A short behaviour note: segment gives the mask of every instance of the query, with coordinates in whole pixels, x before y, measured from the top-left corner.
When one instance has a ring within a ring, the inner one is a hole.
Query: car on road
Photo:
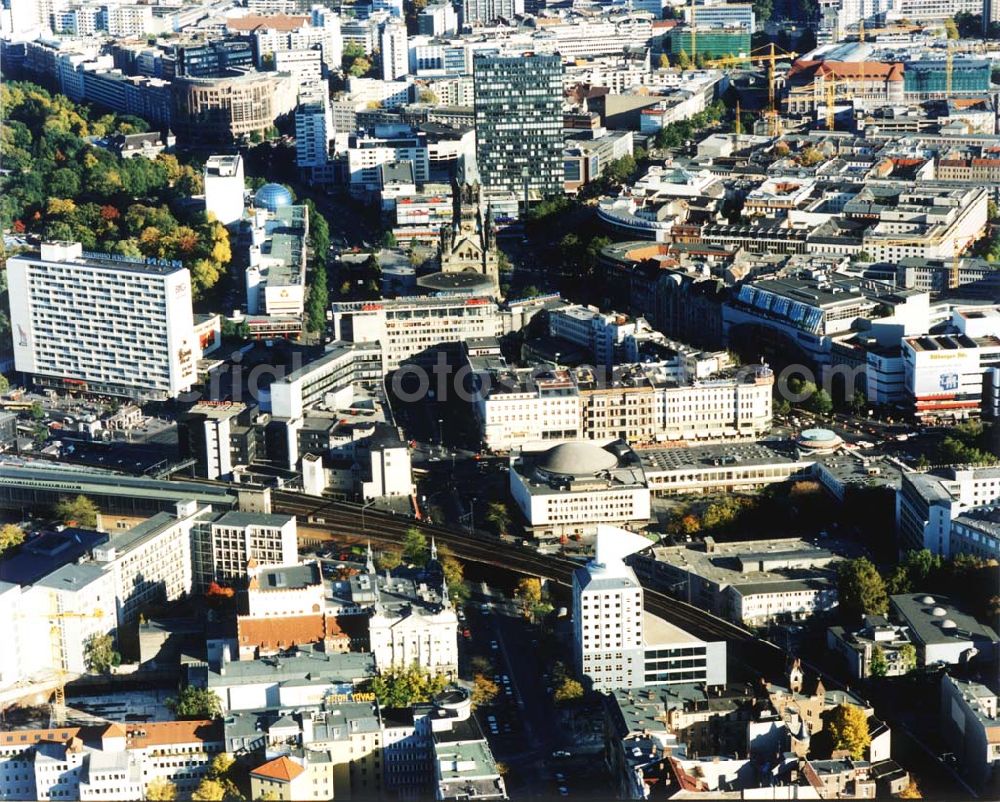
[[[499,645],[497,641],[495,640],[491,640],[490,645],[490,646],[492,650],[497,650],[499,649]]]
[[[567,787],[563,786],[559,786],[557,790],[560,796],[565,797],[569,797],[569,792]]]
[[[571,757],[571,753],[567,751],[563,750],[556,750],[552,752],[552,758],[567,758]]]

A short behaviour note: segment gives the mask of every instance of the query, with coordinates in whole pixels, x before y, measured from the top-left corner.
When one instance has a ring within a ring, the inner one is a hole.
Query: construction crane
[[[690,19],[691,35],[691,44],[692,48],[691,59],[693,64],[697,54],[697,46],[696,39],[697,35],[696,28],[696,8],[695,4],[696,0],[691,0],[690,11],[691,15]]]
[[[63,666],[64,657],[61,641],[61,630],[54,622],[50,628],[50,634],[53,662],[57,682],[54,692],[54,701],[52,705],[52,716],[55,723],[59,726],[65,722],[65,688],[67,672]],[[32,614],[19,614],[17,618],[43,618],[53,621],[67,619],[81,619],[104,618],[104,611],[98,608],[90,612],[68,612],[56,610],[51,612],[36,612]]]
[[[953,47],[950,39],[947,44],[946,57],[946,78],[945,99],[951,99],[953,79],[953,57],[954,59]]]
[[[742,134],[741,111],[741,105],[739,100],[737,98],[736,104],[734,126],[734,131],[738,138]]]
[[[826,128],[829,132],[835,130],[835,106],[836,84],[835,78],[832,75],[825,79],[826,105]]]
[[[780,116],[777,109],[776,98],[775,64],[781,60],[792,60],[800,54],[793,52],[778,52],[775,44],[771,43],[764,48],[759,48],[744,56],[730,56],[705,62],[705,67],[718,67],[735,66],[744,62],[754,63],[759,62],[767,64],[768,104],[768,126],[769,136],[774,137],[780,135]]]

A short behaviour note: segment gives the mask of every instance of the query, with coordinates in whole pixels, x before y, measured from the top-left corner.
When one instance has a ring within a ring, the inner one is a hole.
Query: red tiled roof
[[[237,622],[238,642],[241,647],[255,646],[264,649],[286,648],[301,644],[316,643],[325,639],[335,639],[348,637],[334,616],[325,616],[321,614],[265,618],[239,617]]]
[[[271,761],[270,761],[251,771],[251,775],[285,782],[289,782],[303,773],[305,769],[303,767],[286,756],[283,755]]]
[[[222,740],[221,723],[210,720],[151,722],[139,724],[129,724],[126,729],[128,748],[134,748],[181,744]]]
[[[299,15],[273,14],[275,15],[251,15],[229,18],[226,23],[229,30],[236,31],[249,32],[260,29],[274,30],[284,32],[293,31],[301,27],[309,20],[309,16]]]
[[[106,727],[102,733],[102,737],[119,737],[123,738],[126,737],[126,731],[123,725],[117,722],[112,722]]]
[[[859,62],[813,61],[799,60],[794,62],[788,73],[789,78],[797,76],[814,77],[818,74],[824,76],[831,76],[838,80],[857,80],[879,78],[891,81],[903,81],[903,63],[888,63],[868,61]]]
[[[4,731],[0,732],[0,747],[23,744],[27,746],[37,742],[67,742],[76,737],[80,731],[80,727],[62,727],[64,728],[32,729]]]

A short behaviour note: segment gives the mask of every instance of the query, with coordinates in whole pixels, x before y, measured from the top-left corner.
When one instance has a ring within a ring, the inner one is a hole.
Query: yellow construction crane
[[[835,109],[836,81],[832,75],[825,78],[826,106],[826,128],[829,132],[835,130]]]
[[[735,66],[744,62],[754,63],[758,62],[767,64],[768,104],[768,125],[769,135],[773,137],[780,135],[780,115],[777,108],[776,97],[775,64],[780,60],[792,60],[800,54],[793,52],[779,52],[774,44],[770,42],[768,46],[752,51],[747,55],[741,56],[731,56],[705,62],[705,67],[718,67]]]
[[[696,39],[697,35],[696,28],[696,8],[695,4],[696,0],[691,0],[690,10],[691,14],[690,20],[691,32],[691,44],[692,48],[691,59],[693,64],[697,54],[697,48]]]
[[[945,99],[951,99],[953,79],[953,47],[950,39],[947,44],[946,59],[946,80]]]
[[[54,692],[54,701],[52,705],[52,715],[55,723],[61,725],[65,720],[65,680],[68,673],[65,669],[60,628],[54,622],[49,631],[54,670],[56,674],[57,682]],[[50,620],[100,618],[104,618],[104,611],[99,608],[89,612],[68,612],[56,610],[51,612],[39,612],[27,615],[23,614],[18,615],[19,618],[29,618],[38,617]]]
[[[734,127],[734,131],[737,136],[740,136],[742,134],[741,111],[741,105],[739,100],[737,99],[736,103]]]

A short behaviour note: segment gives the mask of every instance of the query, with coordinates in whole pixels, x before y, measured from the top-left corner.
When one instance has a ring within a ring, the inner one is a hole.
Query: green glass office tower
[[[474,60],[474,80],[477,162],[486,189],[511,191],[522,197],[526,188],[533,198],[563,194],[563,140],[562,136],[563,70],[560,55],[527,53],[515,56],[477,55]]]

